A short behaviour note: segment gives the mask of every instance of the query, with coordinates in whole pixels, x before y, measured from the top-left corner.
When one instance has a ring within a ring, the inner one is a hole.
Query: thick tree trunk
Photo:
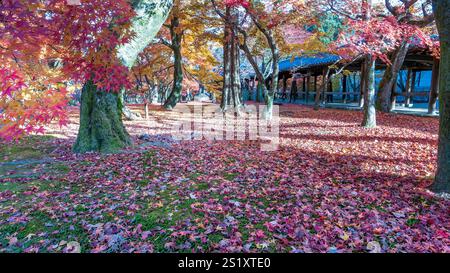
[[[98,90],[91,80],[84,85],[82,92],[80,119],[80,126],[77,140],[73,149],[75,153],[83,153],[91,151],[98,151],[104,153],[109,153],[117,151],[131,144],[130,138],[122,122],[121,115],[121,105],[118,94]]]
[[[391,93],[393,89],[394,85],[396,85],[396,80],[401,69],[409,49],[409,43],[404,40],[400,46],[394,53],[391,59],[392,65],[388,66],[383,76],[383,78],[380,84],[377,100],[377,109],[381,111],[386,113],[390,111],[391,101]]]
[[[364,109],[364,119],[361,125],[366,128],[376,128],[376,110],[375,106],[376,102],[375,93],[375,60],[372,56],[368,56],[366,60],[366,66],[367,70],[366,77],[364,80],[365,84],[364,95],[364,102],[365,100]]]
[[[439,78],[440,60],[438,59],[434,59],[433,67],[432,72],[432,78],[430,94],[429,101],[428,110],[428,114],[432,115],[436,113],[436,107],[438,95],[439,85]]]
[[[224,72],[223,89],[221,107],[224,112],[230,111],[231,110],[238,113],[240,112],[243,105],[241,98],[242,91],[240,77],[240,57],[239,46],[236,34],[236,29],[235,25],[238,19],[231,7],[227,7],[225,16],[226,16],[224,35]]]
[[[438,163],[436,176],[434,185],[432,187],[435,192],[445,192],[450,193],[450,77],[449,73],[450,63],[450,27],[450,0],[433,0],[433,6],[435,13],[437,25],[440,37],[441,47],[441,60],[440,71],[439,96],[440,118],[439,146],[438,151]]]

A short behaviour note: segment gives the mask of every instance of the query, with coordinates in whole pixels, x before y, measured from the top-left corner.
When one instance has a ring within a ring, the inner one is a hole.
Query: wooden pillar
[[[311,77],[308,73],[307,77],[306,88],[306,96],[305,103],[307,104],[309,99],[310,83],[311,81]]]
[[[342,85],[343,99],[343,103],[347,103],[347,94],[348,90],[347,85],[347,75],[343,75],[342,80]]]
[[[353,80],[352,89],[353,97],[352,101],[358,101],[357,87],[357,74],[355,71],[353,74]]]
[[[326,97],[327,97],[326,102],[331,102],[332,104],[334,97],[333,99],[334,95],[333,97],[334,93],[333,95],[334,90],[333,89],[333,85],[331,81],[328,83],[327,92],[328,93]]]
[[[285,73],[283,76],[282,82],[283,81],[282,97],[282,99],[286,99],[287,97],[287,81],[288,79]]]
[[[328,71],[328,67],[327,67],[323,69],[322,74],[322,84],[323,88],[322,90],[318,90],[316,96],[316,104],[318,105],[320,101],[321,93],[322,95],[322,103],[325,104],[326,104],[326,100],[327,98],[326,94],[328,87],[327,81],[328,81],[327,75]]]
[[[436,107],[438,96],[439,84],[439,80],[440,60],[435,58],[434,59],[432,73],[431,87],[429,101],[428,110],[428,114],[432,114],[436,113]]]
[[[304,77],[302,77],[302,100],[303,98],[306,102],[306,78]]]
[[[317,78],[318,78],[316,74],[314,77],[314,103],[315,105],[319,105],[320,101],[320,93],[321,91],[317,89]]]
[[[291,82],[290,93],[290,100],[289,98],[290,103],[295,103],[298,97],[298,91],[297,82],[297,78],[295,77],[293,77]]]

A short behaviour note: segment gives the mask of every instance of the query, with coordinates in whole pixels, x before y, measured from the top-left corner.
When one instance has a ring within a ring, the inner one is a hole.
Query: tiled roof
[[[309,68],[326,65],[330,65],[340,60],[340,57],[336,55],[324,53],[317,53],[319,54],[300,56],[302,57],[297,57],[293,59],[288,59],[284,60],[279,63],[280,72],[290,71]]]

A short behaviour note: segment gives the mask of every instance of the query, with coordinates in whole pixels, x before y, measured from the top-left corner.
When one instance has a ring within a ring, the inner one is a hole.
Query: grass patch
[[[19,240],[20,245],[9,246],[8,252],[16,253],[21,252],[25,249],[34,245],[42,245],[38,243],[44,239],[49,241],[48,243],[38,251],[43,253],[50,252],[60,252],[64,247],[63,243],[60,247],[59,244],[63,241],[69,242],[72,241],[76,241],[81,244],[81,252],[87,252],[90,248],[88,235],[82,227],[76,223],[57,223],[47,214],[41,211],[37,211],[30,214],[30,219],[27,223],[21,224],[2,225],[0,228],[0,232],[2,235],[0,238],[0,244],[5,245],[9,245],[9,237],[15,237]]]
[[[236,173],[226,173],[222,176],[227,180],[230,181],[232,181],[239,175]]]
[[[5,162],[25,160],[36,159],[42,158],[53,149],[48,145],[42,145],[55,138],[52,136],[45,135],[43,136],[32,136],[26,137],[21,140],[17,142],[12,143],[8,143],[8,145],[3,145],[0,148],[0,162]]]

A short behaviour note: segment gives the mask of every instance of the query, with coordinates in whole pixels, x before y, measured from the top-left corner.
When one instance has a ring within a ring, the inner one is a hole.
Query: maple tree
[[[54,60],[55,54],[54,50],[48,46],[54,40],[53,29],[49,28],[49,21],[45,16],[44,10],[45,6],[39,1],[3,1],[0,10],[0,138],[4,141],[17,140],[27,134],[44,132],[44,126],[51,122],[56,121],[62,126],[66,123],[66,117],[65,106],[67,102],[65,86],[62,82],[62,76],[56,67],[58,62]]]
[[[77,140],[74,147],[75,152],[99,151],[108,152],[123,148],[131,143],[129,136],[122,123],[121,114],[123,102],[118,94],[123,88],[130,88],[128,77],[128,72],[134,65],[139,55],[150,43],[164,21],[171,6],[171,2],[147,0],[149,1],[134,1],[133,6],[134,12],[131,14],[138,14],[134,18],[131,16],[123,18],[116,16],[104,26],[108,29],[108,40],[106,48],[102,46],[105,41],[98,38],[95,42],[99,44],[95,48],[101,47],[100,53],[104,52],[108,55],[107,59],[114,64],[105,65],[104,60],[100,61],[101,69],[99,70],[110,74],[105,78],[109,80],[106,86],[100,85],[96,80],[97,71],[93,72],[94,78],[87,78],[88,81],[83,88],[81,109],[80,128]],[[125,31],[133,32],[133,37],[129,38],[119,34]],[[95,51],[94,58],[101,58],[101,54]],[[115,73],[123,73],[123,76],[111,77]],[[128,28],[120,25],[120,23],[129,24]],[[128,6],[128,1],[121,4]],[[99,124],[93,128],[92,123]],[[111,8],[105,5],[105,9]],[[116,71],[111,74],[111,70]],[[126,82],[116,82],[120,80]]]
[[[377,97],[377,108],[385,113],[393,110],[391,99],[392,95],[392,91],[397,81],[399,73],[402,67],[408,51],[412,46],[428,48],[435,55],[439,54],[435,50],[436,44],[430,39],[434,29],[430,26],[434,21],[434,14],[429,9],[430,1],[403,1],[401,6],[394,6],[390,0],[385,0],[385,6],[391,15],[383,20],[386,24],[385,28],[388,28],[392,31],[398,32],[393,43],[397,46],[392,51],[393,53],[389,60],[387,60],[388,66],[383,76]],[[434,56],[438,58],[440,56]]]
[[[330,11],[341,17],[346,21],[346,27],[342,29],[338,39],[334,43],[335,50],[348,62],[352,62],[356,60],[362,60],[361,77],[361,84],[364,96],[364,102],[363,106],[365,115],[361,125],[367,128],[376,128],[375,94],[375,65],[377,58],[382,58],[388,49],[391,41],[389,38],[384,36],[387,29],[381,27],[380,23],[374,15],[374,9],[373,0],[364,0],[360,1],[354,0],[339,1],[319,0],[308,1],[309,5],[320,11]],[[327,84],[330,80],[330,69],[328,69],[324,76],[324,83],[321,88],[326,88]],[[315,110],[318,110],[320,105],[320,92],[317,92],[315,99]]]
[[[4,49],[12,54],[2,54],[2,57],[17,63],[21,56],[26,56],[28,63],[42,62],[42,51],[58,61],[63,65],[58,69],[65,77],[54,79],[47,84],[55,84],[63,80],[84,83],[82,98],[80,128],[74,151],[78,152],[97,151],[111,151],[122,148],[131,142],[122,122],[121,115],[122,109],[120,95],[121,90],[131,88],[129,77],[129,70],[135,63],[138,55],[150,42],[164,20],[171,3],[167,1],[142,0],[130,2],[125,0],[111,1],[90,0],[72,4],[62,0],[38,1],[33,0],[26,3],[22,1],[6,1],[1,10],[3,24],[1,29],[7,39]],[[53,107],[54,102],[50,101],[49,110],[57,109],[56,115],[61,114],[60,107]],[[37,116],[36,120],[47,122],[53,119],[51,115],[45,118]],[[25,119],[31,116],[16,112],[17,116]],[[25,125],[23,120],[14,127]],[[25,89],[15,88],[22,93]],[[36,99],[36,104],[43,101]],[[34,80],[35,75],[29,79]],[[93,127],[94,122],[97,126]]]

